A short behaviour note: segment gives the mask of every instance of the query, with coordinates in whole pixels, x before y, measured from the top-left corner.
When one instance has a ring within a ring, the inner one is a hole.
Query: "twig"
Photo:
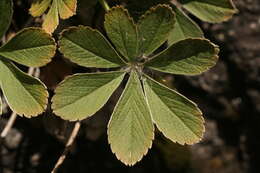
[[[51,173],[56,173],[58,169],[62,164],[66,158],[67,154],[68,154],[75,139],[79,131],[81,125],[80,122],[76,122],[74,126],[74,128],[67,142],[64,150],[62,154],[59,158],[54,167]]]
[[[8,121],[0,135],[0,139],[1,139],[5,138],[15,122],[16,118],[17,118],[17,114],[14,112],[13,112],[10,117]],[[28,73],[29,75],[33,75],[35,70],[35,68],[29,68]],[[36,77],[38,77],[37,75]]]

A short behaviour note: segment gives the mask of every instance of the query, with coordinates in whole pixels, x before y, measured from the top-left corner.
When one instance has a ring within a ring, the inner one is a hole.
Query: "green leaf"
[[[193,38],[197,37],[204,38],[203,33],[199,26],[185,14],[182,10],[178,8],[173,6],[176,16],[176,20],[174,28],[169,35],[168,44],[171,45],[181,40],[183,40],[189,38]]]
[[[32,67],[37,67],[45,65],[49,62],[50,62],[52,57],[54,56],[56,48],[55,42],[53,38],[42,30],[43,29],[35,28],[27,28],[18,33],[8,42],[3,46],[0,49],[0,55],[4,57],[14,61],[21,64]]]
[[[137,162],[141,160],[143,156],[148,152],[148,150],[152,145],[152,141],[154,137],[154,129],[149,109],[146,101],[144,95],[140,81],[136,72],[132,71],[130,75],[127,85],[116,106],[113,113],[108,126],[108,139],[111,146],[112,151],[116,154],[117,158],[127,165],[133,165]]]
[[[124,65],[124,63],[108,41],[106,39],[98,30],[91,29],[90,27],[78,26],[80,27],[72,27],[66,30],[61,34],[60,45],[60,50],[64,55],[64,56],[68,58],[73,62],[78,64],[82,66],[89,67],[105,68],[118,67]]]
[[[1,39],[8,29],[11,23],[13,12],[13,4],[12,0],[1,0],[0,3],[0,39]]]
[[[66,19],[76,14],[77,2],[77,0],[58,0],[58,3],[59,15],[61,19]]]
[[[233,4],[234,3],[230,0],[179,0],[179,1],[183,6],[186,9],[194,15],[200,19],[204,21],[209,22],[216,23],[226,21],[232,17],[234,15],[233,14],[237,13],[237,10]]]
[[[59,23],[59,17],[58,8],[58,4],[57,0],[53,0],[52,3],[52,4],[46,16],[42,25],[43,29],[48,33],[53,33],[54,31],[57,27]]]
[[[7,60],[0,57],[0,86],[6,99],[8,104],[13,111],[20,115],[23,115],[29,118],[34,117],[43,112],[47,106],[48,98],[48,93],[46,88],[44,84],[37,79],[32,77],[21,71],[11,63]]]
[[[175,91],[166,87],[150,78],[150,77],[146,76],[146,79],[144,83],[145,92],[151,112],[154,123],[155,123],[160,131],[168,138],[174,142],[177,142],[181,144],[192,144],[199,141],[202,137],[204,132],[204,120],[202,114],[197,105],[182,95]]]
[[[138,38],[137,27],[134,23],[133,19],[131,18],[130,17],[128,11],[121,6],[117,6],[112,8],[111,8],[105,16],[105,21],[104,25],[108,36],[109,37],[116,48],[124,57],[131,61],[135,60],[137,58],[138,50]]]
[[[175,16],[174,13],[170,7],[166,5],[158,5],[155,7],[153,7],[143,15],[139,21],[138,25],[139,31],[139,35],[140,41],[139,45],[140,52],[147,56],[148,55],[149,55],[159,47],[167,40],[169,35],[171,31],[174,27],[175,20]]]
[[[47,9],[50,5],[51,4],[51,0],[35,0],[32,4],[29,10],[29,12],[32,16],[37,17],[42,15]]]
[[[53,103],[52,106],[54,113],[64,119],[73,121],[77,120],[81,120],[91,116],[97,112],[97,111],[103,107],[113,93],[118,87],[123,79],[125,74],[124,72],[107,72],[105,73],[78,74],[77,74],[67,78],[59,85],[55,91],[55,94],[52,100]]]
[[[218,54],[219,50],[217,46],[205,39],[196,39],[188,38],[190,39],[183,40],[176,43],[164,51],[147,62],[146,65],[153,69],[163,72],[175,74],[196,75],[206,71],[215,65],[218,59]]]

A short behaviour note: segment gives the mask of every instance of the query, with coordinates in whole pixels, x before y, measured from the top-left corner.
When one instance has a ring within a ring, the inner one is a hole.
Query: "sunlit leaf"
[[[168,73],[176,74],[195,75],[199,74],[206,71],[210,68],[215,65],[218,59],[218,54],[219,50],[217,46],[205,39],[193,39],[189,39],[183,40],[176,43],[149,61],[146,65],[153,69],[163,72]]]
[[[66,19],[76,14],[77,2],[77,0],[58,0],[58,3],[59,15],[61,19]]]
[[[35,0],[32,4],[30,9],[29,10],[30,14],[35,17],[41,16],[47,9],[50,5],[52,0]]]
[[[150,77],[146,76],[146,81],[145,79],[144,86],[145,92],[149,105],[154,123],[156,124],[158,128],[166,137],[170,139],[174,142],[177,142],[181,144],[192,144],[198,142],[202,138],[204,130],[204,122],[201,111],[198,108],[195,103],[194,103],[175,91],[166,87],[150,78]]]
[[[46,33],[41,29],[37,28],[27,28],[18,33],[8,42],[0,48],[0,55],[4,57],[12,60],[18,63],[28,66],[32,67],[36,67],[45,65],[49,62],[50,62],[52,57],[54,56],[56,48],[55,42],[52,38],[51,36]]]
[[[226,21],[227,20],[231,18],[237,11],[237,10],[234,6],[232,1],[230,0],[178,0],[183,6],[186,9],[194,15],[204,21],[209,22],[213,22],[213,23]]]
[[[119,52],[126,58],[131,61],[135,60],[137,58],[138,50],[138,40],[137,27],[134,23],[133,19],[129,16],[128,11],[121,6],[117,6],[112,8],[106,13],[105,17],[105,21],[104,25],[108,36]]]
[[[42,26],[44,30],[48,33],[53,33],[54,31],[57,27],[59,23],[59,17],[58,8],[58,4],[57,0],[53,0],[52,4],[45,18]]]
[[[55,95],[52,100],[53,103],[52,106],[55,114],[61,117],[66,120],[72,120],[70,121],[81,120],[91,116],[96,113],[99,109],[103,107],[113,93],[118,87],[123,79],[125,72],[107,72],[105,73],[78,74],[77,74],[67,78],[59,85],[55,91]]]
[[[154,129],[149,109],[146,101],[144,95],[140,81],[136,72],[131,72],[131,74],[126,87],[115,108],[108,126],[108,139],[111,146],[112,151],[116,154],[117,158],[127,165],[132,165],[141,160],[143,156],[147,153],[148,149],[151,147],[154,134]]]
[[[159,47],[167,40],[170,33],[173,29],[174,28],[175,16],[172,10],[169,6],[165,5],[159,5],[157,6],[152,8],[148,11],[142,16],[138,23],[139,33],[139,37],[140,41],[139,45],[140,53],[142,53],[145,55],[149,55]]]
[[[193,38],[198,37],[202,38],[203,37],[203,33],[199,26],[192,20],[180,9],[176,7],[173,7],[174,10],[176,15],[176,20],[174,28],[171,32],[168,39],[168,44],[171,45],[181,40],[183,40],[189,38]]]
[[[89,27],[80,26],[78,27],[72,27],[64,31],[61,36],[60,41],[60,50],[66,58],[68,58],[73,62],[78,64],[82,66],[89,67],[105,68],[118,67],[124,65],[123,61],[121,59],[117,53],[106,39],[100,32]]]
[[[1,39],[9,27],[11,23],[13,12],[13,4],[12,0],[1,0],[0,3],[0,39]]]
[[[48,93],[46,88],[44,84],[37,79],[32,77],[21,71],[11,63],[7,60],[0,56],[0,87],[2,90],[8,104],[13,111],[20,115],[23,115],[29,118],[36,116],[44,111],[47,105],[48,99]]]

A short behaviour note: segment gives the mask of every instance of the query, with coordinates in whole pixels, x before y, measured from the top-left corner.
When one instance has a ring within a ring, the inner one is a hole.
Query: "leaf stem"
[[[105,1],[107,0],[99,0],[100,3],[106,12],[110,10],[110,8],[107,2]]]

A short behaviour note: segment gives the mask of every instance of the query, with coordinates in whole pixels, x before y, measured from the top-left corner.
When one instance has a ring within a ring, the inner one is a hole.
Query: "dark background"
[[[206,37],[221,47],[220,59],[217,65],[207,72],[199,76],[191,77],[166,75],[167,84],[175,87],[183,94],[198,104],[203,111],[206,122],[206,131],[203,141],[192,146],[182,146],[172,143],[165,138],[158,132],[152,148],[142,161],[132,167],[126,167],[113,155],[107,142],[106,127],[111,112],[120,92],[120,89],[115,93],[106,106],[93,117],[82,122],[82,126],[71,152],[65,161],[59,172],[64,173],[92,173],[108,171],[112,171],[143,173],[149,172],[198,173],[260,173],[260,165],[260,70],[260,0],[233,0],[239,11],[230,21],[220,24],[210,24],[204,23],[192,17],[202,28]],[[64,144],[71,131],[73,124],[61,120],[53,115],[49,109],[45,114],[33,119],[18,118],[9,134],[5,139],[0,141],[0,173],[49,173],[64,149]],[[55,36],[63,29],[70,25],[88,25],[102,30],[103,17],[104,13],[102,7],[93,0],[79,0],[78,12],[76,16],[61,22]],[[41,78],[49,88],[51,94],[58,83],[67,75],[78,72],[97,71],[97,69],[86,69],[78,67],[63,59],[58,52],[52,63],[41,69]],[[27,13],[30,6],[30,1],[16,0],[13,21],[7,35],[8,37],[25,27],[32,26],[40,26],[41,18],[35,20]],[[155,1],[140,1],[142,9],[136,8],[136,0],[129,1],[125,3],[132,13],[137,16]],[[12,111],[6,108],[5,113],[0,120],[0,131],[4,127]],[[24,71],[28,70],[24,67],[20,66]]]

